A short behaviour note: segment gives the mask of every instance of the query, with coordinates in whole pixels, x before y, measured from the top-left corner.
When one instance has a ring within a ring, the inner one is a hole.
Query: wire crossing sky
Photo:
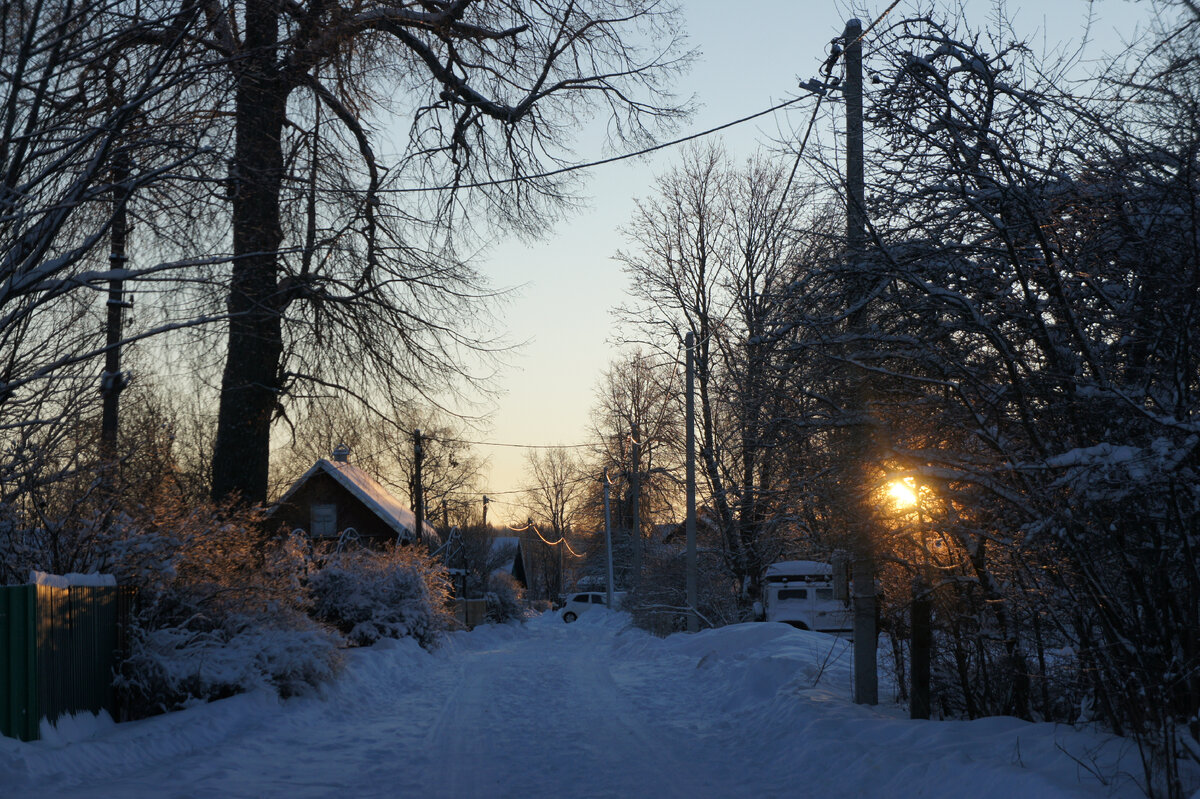
[[[755,0],[752,14],[731,15],[726,4],[699,2],[684,4],[690,38],[701,54],[693,70],[676,84],[680,96],[694,95],[700,109],[678,138],[633,157],[626,153],[605,155],[603,119],[582,128],[575,152],[586,179],[587,206],[561,223],[543,240],[531,242],[512,237],[486,254],[478,264],[498,288],[515,287],[515,298],[497,311],[511,342],[524,342],[494,383],[501,393],[491,429],[477,437],[492,462],[486,493],[498,495],[528,486],[524,462],[529,449],[559,442],[576,447],[595,438],[588,424],[600,374],[620,352],[612,310],[625,300],[626,278],[612,256],[632,246],[619,232],[632,216],[637,201],[650,195],[654,178],[678,159],[676,143],[702,137],[720,138],[735,161],[742,161],[760,148],[795,153],[812,119],[812,136],[827,140],[840,135],[839,103],[828,103],[814,116],[815,97],[801,85],[815,78],[820,81],[832,40],[841,35],[849,18],[863,19],[868,50],[871,24],[889,10],[891,18],[912,11],[909,2],[799,4],[789,0]],[[1102,55],[1125,50],[1123,42],[1149,23],[1149,6],[1117,0],[1071,0],[1047,4],[1014,0],[1005,6],[1017,33],[1050,59],[1075,50],[1087,35],[1083,66],[1105,62]],[[969,24],[976,28],[995,27],[995,4],[989,0],[969,0],[964,5]],[[495,521],[525,522],[525,514],[514,505]],[[959,4],[939,1],[935,6],[949,13]]]

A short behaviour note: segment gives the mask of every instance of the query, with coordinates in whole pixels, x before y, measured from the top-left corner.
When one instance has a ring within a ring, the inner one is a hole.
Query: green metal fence
[[[4,647],[0,655],[0,734],[28,741],[38,739],[41,718],[54,722],[61,716],[84,711],[95,713],[105,708],[115,718],[120,718],[113,683],[113,671],[127,648],[126,629],[134,592],[129,588],[77,586],[62,588],[38,585],[0,587],[0,641]]]

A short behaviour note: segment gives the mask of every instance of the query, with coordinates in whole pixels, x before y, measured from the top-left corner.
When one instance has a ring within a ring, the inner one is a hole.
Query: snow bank
[[[93,572],[88,574],[76,573],[69,573],[65,575],[54,575],[34,570],[30,574],[29,582],[36,585],[60,588],[68,588],[74,586],[109,587],[115,587],[117,583],[115,576]]]

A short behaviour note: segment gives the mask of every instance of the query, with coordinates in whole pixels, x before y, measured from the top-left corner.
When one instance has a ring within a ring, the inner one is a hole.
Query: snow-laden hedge
[[[443,570],[436,561],[412,547],[394,547],[382,552],[360,550],[330,556],[312,576],[309,583],[314,618],[338,628],[352,645],[369,645],[382,638],[414,637],[423,647],[430,647],[448,626],[450,617],[446,610],[447,587]]]
[[[133,715],[145,715],[260,688],[271,688],[286,698],[334,676],[339,664],[338,635],[310,618],[304,581],[311,564],[302,539],[272,540],[261,535],[258,513],[227,508],[186,506],[182,503],[160,507],[138,519],[121,519],[107,545],[112,570],[123,584],[139,588],[129,654],[116,681]]]
[[[487,620],[494,623],[504,623],[514,620],[524,620],[528,611],[523,599],[523,592],[520,586],[510,574],[498,570],[489,575],[486,595],[485,593]]]

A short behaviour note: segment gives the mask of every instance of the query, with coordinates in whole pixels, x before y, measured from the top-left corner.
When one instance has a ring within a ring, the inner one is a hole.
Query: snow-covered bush
[[[282,696],[291,696],[334,675],[338,665],[337,638],[308,616],[303,580],[308,565],[298,540],[269,540],[261,534],[259,512],[165,501],[136,519],[123,516],[104,544],[110,569],[122,583],[140,589],[128,655],[116,682],[132,715],[146,715],[259,688],[272,688]]]
[[[316,625],[305,625],[297,619],[278,625],[264,625],[259,619],[229,619],[212,630],[197,630],[181,625],[152,629],[142,626],[134,628],[131,652],[117,681],[131,711],[137,716],[167,711],[260,688],[273,690],[283,697],[296,695],[335,676],[339,661],[333,638]]]
[[[309,588],[313,604],[312,611],[314,618],[338,628],[353,645],[369,645],[382,638],[414,637],[424,647],[430,647],[448,626],[450,618],[446,608],[447,587],[442,567],[426,554],[413,547],[393,547],[381,552],[360,550],[333,555],[310,577]]]
[[[523,600],[523,593],[519,585],[511,575],[503,571],[495,571],[488,578],[488,589],[485,595],[487,606],[487,620],[494,623],[504,623],[514,620],[525,620],[526,610]]]

